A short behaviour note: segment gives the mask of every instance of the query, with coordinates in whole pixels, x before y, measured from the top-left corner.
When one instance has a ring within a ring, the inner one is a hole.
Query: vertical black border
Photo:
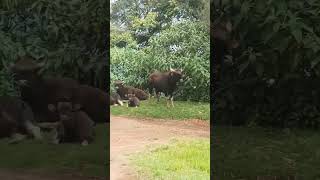
[[[110,91],[110,1],[107,1],[106,5],[107,15],[106,20],[104,25],[105,27],[105,29],[103,29],[103,36],[105,39],[105,48],[107,49],[106,60],[107,61],[106,65],[107,65],[105,78],[107,87],[106,87],[108,95]],[[106,161],[106,174],[107,178],[105,179],[110,179],[110,148],[111,150],[110,143],[110,124],[111,126],[110,119],[110,107],[108,104],[107,111],[108,115],[107,130],[107,136],[108,136],[106,144],[107,158]]]

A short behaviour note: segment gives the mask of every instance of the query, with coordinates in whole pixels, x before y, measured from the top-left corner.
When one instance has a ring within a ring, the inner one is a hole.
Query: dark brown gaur
[[[128,94],[128,100],[127,107],[136,107],[136,108],[140,106],[140,103],[139,99],[134,95],[136,94]]]
[[[56,132],[54,139],[54,143],[59,144],[57,143],[72,142],[77,142],[81,143],[81,145],[85,146],[92,142],[94,137],[94,122],[90,118],[85,112],[81,110],[81,104],[76,104],[74,105],[70,102],[58,102],[56,106],[52,104],[48,104],[48,109],[53,112],[57,112],[59,115],[59,124],[58,122],[55,130]]]
[[[16,97],[6,96],[0,96],[0,138],[5,137],[12,137],[11,143],[16,142],[24,139],[28,134],[36,139],[41,140],[42,136],[39,127],[35,125],[33,113],[29,105],[25,102]]]
[[[119,94],[115,92],[113,92],[112,94],[111,92],[110,99],[110,105],[118,105],[123,106],[123,103]]]
[[[153,90],[154,88],[157,96],[157,100],[159,103],[160,98],[160,94],[161,92],[165,93],[166,96],[170,96],[168,98],[171,102],[171,104],[174,108],[173,99],[173,94],[174,92],[177,88],[177,83],[182,80],[183,77],[182,70],[177,70],[169,68],[171,69],[167,72],[161,73],[163,72],[155,72],[149,75],[148,81],[149,85],[149,93],[152,94],[153,94]],[[167,102],[167,107],[168,105],[168,100]]]
[[[44,63],[40,64],[35,63],[34,59],[28,55],[24,57],[20,57],[16,63],[9,66],[9,70],[14,74],[14,78],[20,86],[22,100],[28,103],[31,107],[36,117],[37,121],[46,122],[51,122],[56,121],[56,115],[49,112],[47,108],[48,103],[54,104],[63,99],[67,99],[69,100],[72,98],[73,90],[79,86],[78,82],[70,78],[56,78],[50,77],[44,78],[39,75],[39,70],[43,67]]]
[[[149,95],[142,90],[131,86],[125,86],[123,82],[121,81],[115,81],[115,83],[114,83],[118,93],[122,99],[127,100],[128,100],[128,94],[135,94],[136,97],[140,100],[147,100],[149,97]]]
[[[109,114],[107,111],[110,103],[109,96],[108,94],[100,89],[85,85],[80,85],[74,92],[72,103],[73,101],[73,104],[80,104],[83,110],[84,111],[89,115],[94,122],[99,123],[109,122]]]

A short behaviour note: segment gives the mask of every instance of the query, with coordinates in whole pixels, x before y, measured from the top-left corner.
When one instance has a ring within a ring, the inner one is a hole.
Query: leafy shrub
[[[183,69],[183,70],[187,77],[177,92],[177,98],[185,100],[209,101],[210,66],[209,59],[210,54],[209,35],[207,28],[202,22],[184,21],[162,31],[150,39],[148,47],[142,49],[118,48],[111,48],[111,81],[118,80],[122,80],[127,84],[146,89],[147,87],[147,79],[149,75],[156,70],[159,71],[167,71],[171,68]]]
[[[28,54],[39,60],[46,61],[45,71],[50,74],[72,77],[85,83],[97,86],[102,86],[92,81],[97,81],[107,75],[104,70],[107,69],[107,51],[108,53],[107,42],[107,2],[102,0],[90,1],[77,0],[69,1],[58,0],[56,1],[43,0],[27,1],[20,1],[16,0],[11,2],[6,0],[7,6],[0,6],[0,36],[1,40],[0,47],[0,56],[2,61],[9,62],[14,62],[18,56]]]
[[[216,115],[215,119],[224,123],[231,121],[235,124],[253,124],[268,125],[284,127],[317,127],[319,122],[320,115],[319,108],[319,83],[320,67],[319,63],[320,43],[320,28],[314,25],[319,23],[319,12],[320,2],[311,0],[309,1],[303,1],[295,0],[289,1],[279,0],[259,1],[255,0],[249,1],[236,1],[226,0],[225,3],[225,10],[232,20],[239,35],[241,44],[240,53],[234,61],[232,65],[227,66],[224,73],[221,82],[216,82],[220,87],[214,90],[216,106]],[[267,83],[273,81],[274,83]]]

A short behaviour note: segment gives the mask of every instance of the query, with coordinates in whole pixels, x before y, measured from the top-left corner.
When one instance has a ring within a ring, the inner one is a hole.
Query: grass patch
[[[0,142],[0,154],[2,154],[0,164],[0,168],[7,169],[21,169],[19,168],[34,170],[39,170],[51,173],[61,173],[68,172],[88,176],[93,176],[106,177],[106,171],[109,167],[107,164],[107,153],[109,153],[108,134],[108,128],[104,125],[98,124],[96,128],[96,134],[95,141],[91,144],[83,148],[80,144],[64,144],[56,145],[45,142],[39,142],[32,140],[26,140],[18,144],[7,145],[8,139],[2,139]]]
[[[133,164],[137,167],[138,172],[138,176],[143,179],[156,179],[169,180],[173,179],[178,180],[210,180],[210,145],[209,139],[198,139],[196,140],[176,140],[168,145],[162,146],[154,150],[149,150],[146,152],[140,153],[132,156],[132,160]]]
[[[180,120],[187,119],[191,119],[210,120],[210,104],[202,102],[178,101],[174,101],[175,108],[165,106],[167,101],[163,98],[161,98],[160,102],[157,102],[155,98],[151,98],[150,100],[141,101],[140,108],[127,108],[126,105],[122,106],[111,106],[111,115],[122,115],[132,117],[144,118],[167,119],[175,119]]]
[[[215,127],[213,130],[213,143],[211,148],[213,149],[213,166],[215,173],[215,179],[223,180],[238,179],[244,179],[242,180],[252,179],[256,180],[258,175],[262,179],[268,176],[282,176],[282,179],[288,179],[288,176],[296,176],[296,179],[302,180],[306,179],[320,179],[320,173],[319,169],[320,159],[320,140],[320,134],[314,131],[294,130],[264,129],[266,128],[255,128],[233,127],[232,129],[228,127]]]

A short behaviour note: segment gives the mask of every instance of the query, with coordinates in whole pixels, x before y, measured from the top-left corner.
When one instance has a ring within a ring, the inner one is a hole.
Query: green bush
[[[235,30],[238,33],[241,45],[240,50],[240,55],[235,58],[232,65],[226,66],[226,70],[223,75],[223,79],[219,82],[215,82],[221,86],[214,90],[215,96],[216,120],[223,123],[232,122],[233,124],[262,125],[268,125],[284,127],[317,127],[320,119],[319,103],[320,97],[319,89],[320,61],[319,57],[320,49],[320,27],[315,25],[320,23],[319,14],[320,3],[314,0],[306,1],[293,0],[291,1],[278,0],[260,1],[256,0],[246,1],[241,1],[225,0],[224,3],[224,9],[231,18],[234,24]],[[274,80],[274,84],[268,84],[269,80]]]
[[[115,47],[111,49],[111,81],[118,80],[123,80],[126,84],[146,89],[147,87],[147,79],[149,75],[156,70],[159,71],[167,71],[171,68],[183,69],[186,76],[185,81],[179,87],[177,91],[177,98],[185,100],[205,101],[209,101],[210,68],[209,58],[210,54],[209,35],[207,28],[203,22],[186,21],[182,22],[162,31],[157,35],[151,37],[148,47],[142,49],[120,48]],[[176,51],[172,49],[176,47]]]

